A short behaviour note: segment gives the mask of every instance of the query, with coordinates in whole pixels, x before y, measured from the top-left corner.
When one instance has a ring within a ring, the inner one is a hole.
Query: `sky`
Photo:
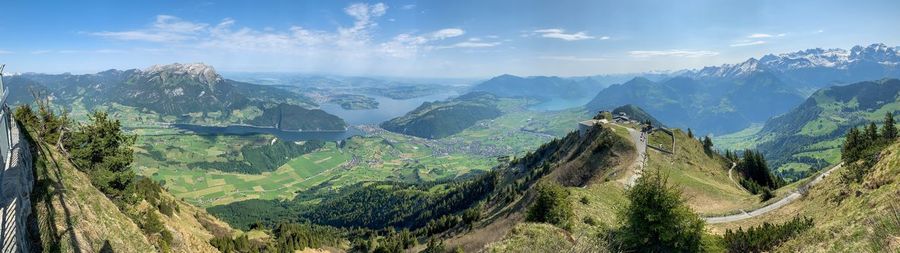
[[[785,53],[811,48],[846,48],[877,43],[900,47],[900,1],[724,1],[568,1],[493,0],[415,1],[333,1],[7,1],[0,10],[0,63],[7,64],[6,72],[91,73],[109,69],[145,68],[155,64],[204,62],[220,71],[241,72],[280,72],[368,76],[467,78],[496,76],[501,74],[574,76],[688,69],[739,62],[771,53]]]

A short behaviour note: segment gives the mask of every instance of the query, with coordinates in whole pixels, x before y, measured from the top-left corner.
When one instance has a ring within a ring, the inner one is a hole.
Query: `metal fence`
[[[2,161],[2,168],[6,168],[10,155],[11,143],[9,127],[10,125],[10,111],[7,105],[8,90],[3,83],[3,70],[5,66],[4,64],[0,64],[0,91],[3,94],[0,94],[0,161]]]

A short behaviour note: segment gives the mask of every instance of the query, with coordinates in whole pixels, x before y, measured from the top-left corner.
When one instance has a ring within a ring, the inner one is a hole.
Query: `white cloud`
[[[391,41],[385,42],[380,45],[380,51],[388,55],[396,57],[406,58],[414,56],[423,50],[429,50],[436,47],[429,45],[433,42],[439,41],[463,35],[465,31],[458,28],[446,28],[423,35],[403,34],[395,36]],[[449,48],[444,46],[436,48]]]
[[[437,47],[442,49],[447,48],[485,48],[498,46],[502,44],[501,42],[483,42],[475,41],[469,40],[471,41],[461,42],[445,46],[443,46]]]
[[[0,49],[0,54],[12,54],[12,53],[11,51],[1,50]]]
[[[595,37],[587,34],[586,32],[566,33],[564,29],[554,28],[549,29],[544,29],[534,30],[533,33],[537,34],[545,38],[552,38],[559,39],[567,41],[574,41],[590,39],[594,39]]]
[[[171,49],[173,45],[177,48],[217,50],[231,52],[257,52],[261,53],[303,55],[311,59],[350,60],[381,56],[406,58],[416,56],[421,52],[435,47],[432,43],[464,35],[465,31],[460,28],[447,28],[425,33],[407,33],[396,35],[387,41],[377,42],[373,34],[378,24],[377,20],[386,14],[389,7],[383,3],[369,4],[356,2],[343,9],[344,13],[354,19],[351,26],[338,26],[333,31],[314,30],[299,26],[293,26],[286,29],[238,27],[236,19],[226,18],[214,25],[183,20],[177,17],[165,15],[158,15],[153,23],[144,28],[135,30],[94,32],[88,34],[113,40],[143,41],[164,44]]]
[[[728,45],[731,47],[740,47],[749,46],[766,44],[768,42],[760,40],[755,40],[757,41],[745,41],[739,42],[732,44]]]
[[[757,34],[752,34],[747,36],[747,38],[755,39],[762,38],[769,38],[773,37],[773,35],[761,33],[755,33]]]
[[[112,39],[121,40],[148,41],[153,42],[178,42],[193,39],[196,33],[200,32],[207,28],[207,24],[184,21],[177,17],[166,15],[157,15],[155,21],[150,27],[143,29],[128,31],[112,32],[108,31],[89,33],[93,35]]]
[[[605,61],[609,59],[598,57],[587,57],[565,56],[541,56],[540,59],[551,60],[564,61],[585,62],[594,62]]]
[[[612,39],[608,36],[603,36],[598,39],[600,40],[607,40]]]
[[[660,50],[638,51],[629,51],[629,55],[633,57],[643,58],[652,57],[682,57],[691,58],[704,57],[715,56],[719,54],[718,52],[703,50],[685,50],[674,49],[670,50]]]
[[[443,39],[460,36],[464,34],[464,30],[457,28],[446,28],[448,29],[443,29],[433,32],[432,35],[435,39]]]
[[[772,34],[760,33],[756,33],[746,36],[746,38],[751,39],[760,39],[769,38],[782,37],[787,36],[787,33]]]
[[[34,50],[36,51],[32,51],[29,53],[34,54],[44,54],[52,52],[51,50]]]
[[[406,4],[408,5],[404,5],[400,8],[403,10],[410,10],[415,8],[417,6],[414,4]]]

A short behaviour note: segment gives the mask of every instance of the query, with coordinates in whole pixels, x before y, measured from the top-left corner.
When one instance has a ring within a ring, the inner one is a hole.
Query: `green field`
[[[529,102],[523,99],[503,99],[498,103],[504,115],[492,120],[484,120],[458,134],[436,140],[424,139],[375,129],[364,136],[356,136],[341,143],[331,142],[321,149],[292,159],[274,171],[255,175],[196,168],[191,164],[201,162],[243,161],[241,147],[270,145],[276,137],[268,135],[237,136],[233,135],[200,135],[158,123],[166,120],[152,113],[138,111],[131,107],[114,105],[103,108],[122,121],[129,132],[137,135],[134,169],[139,174],[163,183],[166,188],[176,196],[201,207],[220,205],[248,199],[290,199],[300,193],[331,191],[360,182],[376,181],[424,182],[451,179],[487,170],[499,164],[496,157],[507,155],[521,155],[536,148],[542,144],[576,129],[577,122],[590,117],[588,112],[580,109],[546,112],[526,110]],[[84,110],[74,110],[72,116],[81,119],[87,119]]]
[[[194,162],[211,161],[241,160],[239,149],[247,145],[268,145],[274,137],[265,135],[243,136],[203,136],[172,129],[133,129],[139,136],[135,149],[135,169],[137,173],[164,182],[165,187],[175,195],[199,206],[219,205],[247,199],[288,199],[315,186],[320,190],[330,190],[359,182],[388,180],[410,182],[418,182],[454,178],[475,171],[487,170],[497,163],[493,157],[458,154],[442,154],[430,148],[439,144],[398,134],[384,133],[376,136],[351,138],[340,147],[334,142],[329,143],[322,149],[294,158],[274,171],[255,175],[191,168],[190,164]]]

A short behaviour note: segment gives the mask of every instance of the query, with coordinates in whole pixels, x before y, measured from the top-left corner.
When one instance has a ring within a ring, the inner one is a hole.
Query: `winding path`
[[[739,214],[715,217],[705,217],[704,220],[709,224],[724,223],[738,221],[762,215],[782,207],[795,201],[803,196],[802,192],[808,189],[812,186],[819,183],[824,178],[832,173],[833,171],[842,167],[843,163],[840,163],[817,176],[812,180],[804,185],[793,191],[787,196],[774,203],[762,207],[748,212],[743,211]]]
[[[729,178],[738,188],[743,189],[744,189],[738,182],[733,179],[733,170],[734,170],[736,166],[736,162],[732,162],[732,165],[729,170],[728,173]]]
[[[631,166],[633,173],[628,179],[626,183],[627,186],[632,186],[636,183],[637,179],[641,177],[643,172],[644,165],[647,158],[646,154],[647,144],[649,137],[644,132],[635,130],[631,128],[625,127],[627,129],[635,144],[635,147],[638,154]]]

